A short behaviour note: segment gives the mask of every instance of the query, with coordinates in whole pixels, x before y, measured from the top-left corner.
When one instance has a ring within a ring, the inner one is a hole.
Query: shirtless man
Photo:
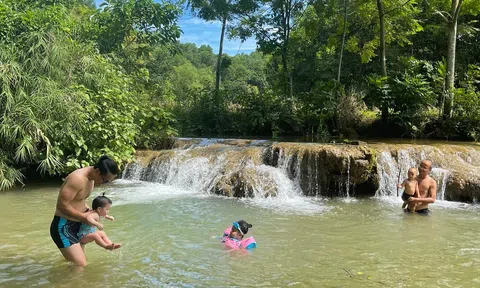
[[[435,180],[428,175],[432,169],[432,162],[429,160],[423,160],[420,165],[419,170],[419,174],[417,178],[419,193],[420,198],[415,198],[413,197],[409,198],[409,204],[407,208],[411,212],[414,208],[416,213],[422,214],[426,214],[430,213],[428,205],[435,202],[436,198],[437,184]],[[416,208],[413,207],[418,203]]]
[[[57,201],[55,214],[50,227],[50,235],[66,260],[73,262],[76,266],[86,266],[87,264],[83,246],[81,246],[78,234],[82,222],[86,223],[92,226],[96,223],[91,223],[91,217],[87,217],[89,208],[85,201],[91,194],[95,185],[104,184],[113,180],[118,175],[118,167],[116,163],[107,156],[102,156],[99,160],[97,164],[75,170],[66,177],[65,181],[61,187]]]

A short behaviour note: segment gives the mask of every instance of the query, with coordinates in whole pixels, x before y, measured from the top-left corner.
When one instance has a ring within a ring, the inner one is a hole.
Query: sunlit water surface
[[[193,191],[183,191],[173,187],[152,183],[118,180],[109,186],[95,189],[92,197],[105,192],[113,201],[111,213],[115,218],[114,222],[104,222],[106,232],[112,240],[123,244],[122,248],[113,252],[104,250],[94,244],[87,245],[88,266],[80,271],[65,262],[49,235],[49,226],[53,215],[59,185],[20,189],[0,194],[0,287],[272,287],[480,287],[480,219],[478,206],[438,201],[432,207],[433,213],[429,216],[405,214],[401,212],[399,199],[389,197],[369,199],[338,199],[334,200],[299,197],[280,199],[261,199],[237,200],[207,195]],[[251,252],[229,252],[223,249],[219,239],[223,231],[233,220],[245,219],[254,225],[248,234],[255,237],[258,247]]]

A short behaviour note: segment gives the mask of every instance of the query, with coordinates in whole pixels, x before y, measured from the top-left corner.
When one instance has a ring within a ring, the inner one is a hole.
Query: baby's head
[[[417,169],[415,168],[410,168],[408,171],[408,179],[411,181],[415,179],[417,175]]]
[[[242,239],[244,235],[248,233],[248,229],[253,227],[253,225],[249,224],[245,221],[244,220],[240,220],[236,222],[233,222],[232,228],[230,236],[231,237],[238,239]]]
[[[112,204],[112,201],[103,194],[103,195],[96,197],[92,202],[92,208],[98,215],[103,217],[107,215]]]

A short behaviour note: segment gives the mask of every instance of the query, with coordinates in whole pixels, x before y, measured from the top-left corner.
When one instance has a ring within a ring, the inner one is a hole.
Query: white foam
[[[435,203],[429,204],[429,208],[433,210],[438,209],[446,209],[467,210],[480,210],[480,205],[448,201],[440,200],[436,200]],[[401,207],[403,201],[399,195],[399,197],[393,196],[377,196],[372,198],[377,200],[387,205],[392,206],[396,206]]]
[[[202,193],[191,190],[187,190],[167,185],[156,183],[137,181],[122,180],[122,181],[117,180],[110,185],[104,187],[100,192],[105,192],[115,202],[115,206],[133,204],[148,204],[175,198],[180,198],[193,196]]]
[[[251,205],[284,213],[303,215],[307,215],[323,213],[329,211],[331,208],[323,205],[314,198],[300,197],[294,197],[290,198],[284,197],[280,198],[276,197],[258,198],[243,198],[239,200],[247,205]]]
[[[112,198],[116,206],[120,205],[141,204],[149,204],[176,198],[192,197],[201,198],[208,198],[217,197],[225,200],[226,197],[209,194],[191,189],[181,189],[177,186],[133,180],[120,179],[98,190],[101,193],[106,192],[108,196]],[[259,170],[268,171],[272,173],[279,186],[280,192],[277,197],[260,197],[235,199],[241,203],[284,213],[306,215],[322,213],[330,209],[316,198],[302,196],[292,182],[273,167],[266,166],[264,167],[258,167]]]

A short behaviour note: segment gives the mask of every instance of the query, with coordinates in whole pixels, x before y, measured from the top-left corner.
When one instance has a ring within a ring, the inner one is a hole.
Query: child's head
[[[231,238],[232,237],[239,239],[242,239],[244,235],[248,233],[248,229],[253,227],[254,226],[250,224],[243,220],[240,220],[236,222],[233,222],[231,234]]]
[[[112,201],[103,194],[103,195],[96,197],[92,202],[92,209],[98,213],[99,215],[103,217],[107,215],[112,204]]]
[[[417,171],[416,168],[410,168],[408,171],[408,179],[410,180],[414,180],[417,175]]]

